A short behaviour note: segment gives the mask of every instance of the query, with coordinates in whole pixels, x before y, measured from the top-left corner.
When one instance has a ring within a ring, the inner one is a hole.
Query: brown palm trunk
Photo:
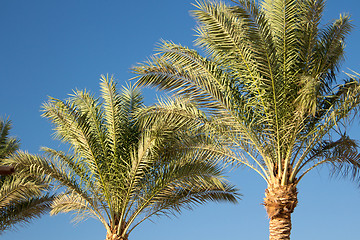
[[[127,233],[124,237],[120,237],[122,236],[116,234],[116,230],[112,231],[114,232],[107,232],[106,239],[107,240],[128,240],[128,238]]]
[[[264,205],[266,209],[268,216],[270,220],[269,229],[270,234],[269,239],[272,240],[290,240],[291,224],[291,214],[294,210],[297,204],[297,194],[296,185],[292,184],[284,186],[277,184],[270,184],[266,190],[265,193]]]

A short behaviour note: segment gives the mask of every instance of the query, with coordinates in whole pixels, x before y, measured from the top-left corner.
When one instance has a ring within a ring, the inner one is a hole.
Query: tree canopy
[[[101,82],[101,98],[95,98],[90,92],[77,90],[65,101],[51,98],[43,106],[43,115],[54,123],[55,137],[69,146],[69,152],[65,152],[47,148],[42,148],[46,155],[32,155],[25,153],[19,153],[13,158],[12,162],[20,172],[32,175],[39,175],[49,179],[64,191],[53,201],[51,215],[63,212],[74,212],[76,221],[80,221],[88,217],[93,217],[99,220],[107,230],[107,239],[128,239],[128,235],[143,221],[154,216],[177,214],[183,209],[190,209],[197,205],[210,201],[224,201],[237,202],[238,194],[233,186],[225,181],[221,167],[216,158],[205,155],[199,146],[206,145],[217,148],[217,144],[210,141],[208,137],[185,124],[163,119],[151,117],[142,102],[142,97],[138,89],[131,87],[125,88],[119,93],[113,79],[103,76]]]
[[[198,1],[192,14],[198,22],[196,46],[200,47],[205,56],[196,51],[170,41],[162,41],[157,53],[148,61],[133,68],[138,77],[137,85],[152,86],[175,93],[175,97],[181,96],[199,107],[199,112],[203,111],[207,117],[193,111],[186,116],[177,113],[177,104],[170,103],[166,108],[160,106],[156,111],[161,115],[166,114],[181,121],[191,120],[202,126],[207,134],[229,148],[223,152],[223,159],[249,167],[260,175],[268,184],[264,203],[270,219],[270,239],[289,239],[291,226],[290,217],[297,203],[297,184],[308,172],[322,165],[329,166],[332,173],[345,175],[359,181],[359,156],[356,142],[349,137],[344,130],[346,120],[358,113],[360,86],[357,74],[351,75],[342,82],[338,81],[338,71],[344,58],[345,39],[352,29],[351,21],[349,15],[343,14],[330,24],[321,27],[321,18],[326,2],[321,0],[264,0],[259,3],[249,0],[237,0],[231,5],[222,2]],[[280,219],[285,220],[280,227],[271,224]]]

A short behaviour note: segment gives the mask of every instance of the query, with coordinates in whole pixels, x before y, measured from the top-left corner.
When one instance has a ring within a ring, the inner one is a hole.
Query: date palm
[[[15,174],[11,176],[0,176],[0,234],[2,234],[6,231],[14,228],[19,225],[23,225],[26,223],[48,211],[52,197],[44,193],[46,189],[47,185],[39,179],[30,178],[24,177],[18,174]],[[19,149],[19,140],[8,136],[11,128],[11,122],[8,120],[0,120],[0,163],[2,163]]]
[[[197,122],[206,133],[224,144],[223,159],[247,166],[259,174],[267,183],[264,202],[270,221],[270,239],[290,239],[291,223],[291,214],[297,204],[297,184],[308,172],[322,165],[328,165],[333,174],[344,174],[355,178],[359,177],[359,158],[355,142],[339,130],[345,119],[355,113],[358,108],[360,91],[359,82],[356,76],[351,76],[342,83],[337,82],[337,73],[344,56],[345,38],[352,28],[349,15],[342,15],[332,23],[320,28],[320,23],[324,5],[323,0],[264,0],[259,4],[249,0],[237,0],[232,6],[219,2],[198,1],[196,10],[192,12],[198,23],[196,44],[202,49],[206,57],[191,49],[168,41],[163,41],[157,54],[148,61],[133,68],[138,77],[138,85],[154,86],[162,90],[168,90],[188,101],[193,101],[209,118],[197,113],[177,114],[180,99],[176,98],[173,103],[153,107],[154,114],[176,117],[180,120]]]
[[[216,157],[209,158],[196,148],[200,145],[213,145],[206,136],[197,133],[195,128],[190,131],[186,124],[152,118],[145,115],[140,119],[137,114],[143,107],[142,98],[138,90],[130,88],[118,93],[113,79],[103,77],[101,83],[101,101],[85,91],[76,91],[66,102],[52,98],[43,105],[44,116],[50,119],[55,126],[55,136],[69,145],[69,153],[46,148],[44,150],[47,156],[37,156],[21,153],[13,162],[21,172],[45,176],[51,179],[65,190],[52,204],[51,215],[63,212],[73,212],[77,221],[90,217],[97,218],[107,230],[106,240],[126,240],[133,229],[145,220],[154,216],[179,213],[183,208],[188,208],[210,201],[225,201],[236,202],[238,197],[235,189],[222,178],[222,170],[216,163]]]

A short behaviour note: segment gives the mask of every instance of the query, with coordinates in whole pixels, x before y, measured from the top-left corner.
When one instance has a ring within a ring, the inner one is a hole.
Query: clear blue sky
[[[11,133],[21,139],[21,149],[37,154],[41,145],[59,149],[59,143],[53,140],[51,126],[47,120],[40,117],[40,106],[50,96],[63,99],[75,88],[90,90],[97,94],[99,87],[99,78],[101,74],[114,74],[120,86],[133,76],[129,70],[131,66],[146,59],[153,51],[160,39],[167,39],[193,48],[195,22],[188,12],[194,8],[191,4],[195,0],[139,0],[135,1],[105,0],[0,0],[0,103],[0,116],[9,116],[13,123],[13,129]],[[238,205],[224,204],[210,204],[197,208],[193,211],[184,211],[182,215],[170,219],[165,217],[141,224],[130,236],[131,240],[149,239],[166,240],[238,239],[255,240],[268,238],[268,221],[265,210],[261,204],[266,186],[262,179],[254,173],[246,169],[237,169],[229,174],[230,180],[237,185],[244,196]],[[355,183],[341,179],[330,179],[325,168],[309,174],[299,186],[299,203],[293,215],[292,240],[319,240],[360,239],[359,225],[360,205],[360,190]],[[31,240],[76,240],[80,239],[93,240],[105,239],[105,230],[101,224],[91,219],[76,225],[70,223],[71,215],[62,214],[57,216],[44,216],[25,228],[21,228],[16,232],[9,232],[0,237],[4,240],[24,239]],[[328,0],[324,18],[325,23],[345,12],[350,13],[356,27],[347,41],[347,58],[342,70],[352,69],[360,72],[360,11],[360,3],[356,0]],[[144,90],[147,104],[154,102],[155,90]],[[358,119],[351,130],[352,136],[360,140]]]

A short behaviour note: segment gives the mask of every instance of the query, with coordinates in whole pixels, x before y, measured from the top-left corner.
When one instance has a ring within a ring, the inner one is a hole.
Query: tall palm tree
[[[324,5],[323,0],[264,0],[259,4],[250,0],[238,0],[232,6],[219,2],[198,1],[196,10],[192,12],[198,23],[196,44],[206,53],[205,58],[196,51],[168,41],[163,41],[157,54],[148,61],[133,68],[138,77],[138,85],[154,86],[162,90],[169,90],[189,101],[194,101],[209,118],[194,114],[177,114],[178,121],[196,121],[206,130],[208,135],[221,140],[228,150],[215,153],[226,160],[245,165],[259,174],[267,183],[264,202],[270,221],[270,239],[290,239],[291,223],[291,214],[297,204],[297,184],[308,172],[322,165],[328,165],[333,172],[358,178],[360,165],[355,142],[340,130],[344,120],[358,110],[360,88],[357,76],[351,76],[341,84],[336,81],[339,67],[344,57],[344,41],[352,26],[348,15],[342,15],[332,23],[319,28]],[[152,109],[154,114],[171,116],[175,119],[177,104],[169,104]]]
[[[51,98],[43,107],[45,117],[49,118],[55,126],[55,136],[69,145],[69,153],[46,148],[44,150],[47,156],[37,156],[21,153],[12,162],[20,172],[46,176],[56,182],[65,190],[53,203],[51,214],[63,212],[74,212],[78,221],[88,217],[95,217],[103,224],[107,231],[106,240],[125,240],[138,225],[148,218],[164,214],[178,213],[184,208],[189,208],[210,201],[225,201],[236,202],[238,197],[237,191],[222,178],[222,170],[217,164],[217,157],[209,158],[196,148],[200,144],[218,147],[210,142],[208,137],[198,133],[196,129],[191,130],[184,124],[147,117],[138,118],[136,113],[143,108],[142,98],[138,90],[130,88],[118,93],[114,81],[103,76],[101,83],[101,100],[95,98],[86,91],[76,91],[66,102]]]
[[[43,191],[46,190],[47,185],[39,179],[29,178],[16,174],[12,175],[14,176],[0,176],[0,235],[9,230],[19,225],[23,225],[30,222],[34,218],[38,217],[49,210],[49,206],[53,196],[48,195]],[[19,149],[19,139],[8,137],[11,127],[11,123],[9,120],[5,120],[0,119],[0,163],[2,166],[2,163]]]

